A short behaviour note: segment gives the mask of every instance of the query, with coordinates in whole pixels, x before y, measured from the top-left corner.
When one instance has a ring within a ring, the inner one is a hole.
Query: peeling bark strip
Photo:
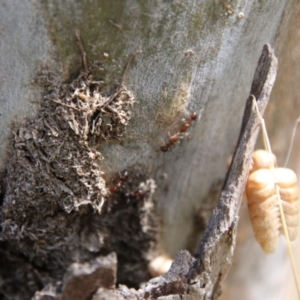
[[[211,218],[208,224],[201,242],[195,259],[186,251],[180,251],[167,275],[151,280],[139,295],[146,299],[178,299],[178,295],[187,294],[184,299],[215,299],[221,294],[220,282],[226,275],[230,265],[235,244],[236,233],[239,209],[242,196],[248,175],[251,158],[259,130],[259,120],[252,104],[252,97],[248,97],[242,123],[240,135],[230,168],[229,168],[218,205],[214,210]],[[276,77],[277,67],[277,60],[271,47],[267,44],[263,48],[253,80],[250,93],[256,97],[261,115],[264,113]],[[174,295],[167,297],[161,296]]]
[[[230,168],[227,175],[223,188],[218,206],[214,211],[206,229],[204,236],[200,244],[197,254],[198,258],[191,274],[195,272],[198,276],[206,273],[210,277],[207,283],[212,285],[215,296],[218,296],[220,292],[219,279],[225,276],[230,265],[232,254],[235,244],[235,240],[239,208],[242,196],[248,176],[252,153],[255,145],[259,129],[259,120],[252,103],[252,97],[248,97],[242,123],[240,135]],[[264,113],[274,83],[276,78],[277,66],[277,60],[272,49],[269,45],[265,45],[258,63],[252,84],[250,93],[256,97],[261,115]]]

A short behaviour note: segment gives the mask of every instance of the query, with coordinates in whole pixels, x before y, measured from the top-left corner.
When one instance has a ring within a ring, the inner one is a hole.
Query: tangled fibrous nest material
[[[59,87],[48,87],[48,92],[44,97],[39,115],[34,119],[22,124],[14,134],[13,152],[7,168],[6,185],[6,191],[1,214],[2,224],[2,231],[0,240],[19,240],[26,237],[36,242],[40,241],[46,230],[50,230],[50,224],[45,223],[46,218],[62,212],[70,213],[76,211],[83,213],[92,207],[94,211],[100,213],[108,192],[99,163],[103,158],[97,147],[103,142],[110,139],[118,139],[124,134],[125,128],[131,117],[131,109],[134,102],[134,95],[121,84],[111,96],[103,96],[100,91],[102,82],[96,81],[90,76],[81,75],[70,84],[64,84]],[[42,81],[47,81],[47,76],[41,75]]]
[[[155,204],[153,198],[156,183],[146,175],[142,167],[134,166],[125,171],[129,174],[127,179],[121,179],[119,174],[105,174],[101,168],[101,160],[105,158],[97,149],[103,143],[122,139],[132,114],[132,107],[135,101],[132,93],[123,85],[124,75],[119,86],[111,95],[104,95],[101,91],[102,81],[96,81],[85,73],[69,84],[58,85],[55,79],[47,70],[37,76],[38,83],[43,85],[48,89],[42,100],[40,111],[36,118],[25,122],[14,132],[12,152],[6,170],[4,202],[0,210],[0,250],[3,255],[0,258],[0,294],[4,293],[8,299],[28,299],[45,285],[49,283],[56,285],[61,282],[68,267],[75,262],[81,263],[90,262],[99,256],[114,252],[117,254],[117,281],[136,287],[150,278],[147,266],[155,251],[158,225],[155,215]],[[114,189],[106,182],[107,178],[116,178]]]

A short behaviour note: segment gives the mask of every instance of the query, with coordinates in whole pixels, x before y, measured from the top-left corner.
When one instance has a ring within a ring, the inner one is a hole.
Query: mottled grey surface
[[[66,75],[73,72],[78,52],[73,31],[76,27],[80,28],[89,59],[101,58],[104,51],[109,54],[109,59],[104,63],[104,71],[98,75],[108,80],[107,90],[119,78],[130,54],[139,49],[143,50],[128,73],[126,83],[136,96],[135,114],[127,140],[122,144],[108,144],[100,150],[106,158],[102,166],[109,171],[120,170],[137,163],[148,169],[158,184],[157,196],[164,222],[163,243],[168,252],[173,254],[186,246],[187,236],[191,233],[193,210],[208,192],[212,184],[226,173],[226,160],[234,148],[239,130],[243,110],[250,88],[251,81],[262,47],[266,43],[273,43],[287,1],[231,1],[232,9],[226,8],[221,1],[183,1],[176,0],[168,2],[154,1],[124,1],[119,2],[105,1],[91,1],[84,4],[80,1],[44,1],[44,15],[39,11],[40,2],[24,1],[15,2],[5,1],[0,11],[0,27],[1,117],[0,121],[1,139],[0,158],[4,155],[6,138],[11,134],[9,127],[12,120],[22,120],[25,116],[33,116],[38,106],[30,100],[37,100],[39,91],[31,82],[40,62],[44,63],[48,60],[51,47],[48,30],[56,44]],[[191,139],[185,138],[180,145],[175,145],[168,153],[163,153],[158,149],[168,141],[168,134],[176,133],[174,122],[191,111],[202,112],[190,134]],[[244,13],[244,18],[237,18],[240,12]],[[49,20],[49,28],[44,26]]]
[[[11,126],[13,122],[20,122],[27,117],[33,117],[37,111],[41,90],[38,86],[31,85],[40,64],[50,64],[51,58],[51,50],[52,44],[49,38],[44,17],[41,13],[39,1],[17,1],[1,0],[0,19],[0,121],[0,171],[4,170],[4,162],[10,141],[11,133]]]

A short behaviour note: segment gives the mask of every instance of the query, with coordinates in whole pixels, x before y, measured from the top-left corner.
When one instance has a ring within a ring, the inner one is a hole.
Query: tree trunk
[[[1,122],[1,186],[3,203],[1,207],[1,296],[5,299],[30,299],[35,292],[44,288],[53,294],[53,298],[87,299],[99,288],[93,299],[101,299],[101,293],[108,299],[124,299],[126,293],[140,297],[178,299],[170,294],[188,293],[187,289],[160,290],[157,294],[135,293],[123,286],[138,288],[152,277],[146,265],[159,254],[166,254],[172,257],[181,249],[199,253],[198,245],[212,211],[216,205],[227,170],[226,161],[233,154],[238,138],[244,110],[257,64],[264,44],[268,43],[277,47],[279,62],[287,57],[281,41],[292,41],[283,34],[291,27],[296,16],[297,1],[189,1],[86,1],[59,1],[4,1],[0,14],[1,18],[0,69],[2,81]],[[204,297],[217,297],[222,276],[208,274],[213,277],[210,288],[197,283]],[[185,264],[186,269],[198,261],[186,252],[181,252],[166,282]],[[282,125],[280,133],[289,132],[293,122],[287,123],[283,116],[279,124],[272,123],[272,136]],[[81,65],[80,45],[86,52],[88,71]],[[281,78],[275,93],[288,95],[279,85],[288,86],[287,80]],[[292,106],[276,100],[276,112],[280,108],[290,111]],[[286,150],[275,140],[275,153],[281,154]],[[230,239],[230,249],[234,247],[236,221]],[[75,295],[77,286],[84,286],[85,294]],[[75,30],[80,30],[82,45],[76,41]],[[46,96],[40,97],[41,89],[37,83],[43,84]],[[193,291],[189,281],[190,294],[185,299],[193,299]],[[255,277],[256,272],[252,270],[245,277]],[[114,290],[115,280],[120,284],[119,290]],[[106,281],[97,281],[99,277],[111,278]],[[218,267],[223,268],[224,262],[220,259]],[[129,59],[138,49],[143,51]],[[46,297],[37,292],[35,297]],[[213,228],[205,233],[212,234]],[[268,120],[272,120],[270,111]]]

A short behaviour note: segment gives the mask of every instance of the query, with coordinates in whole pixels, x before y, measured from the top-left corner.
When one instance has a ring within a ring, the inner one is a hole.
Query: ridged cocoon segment
[[[289,238],[293,241],[297,237],[299,221],[299,201],[298,203],[299,195],[299,190],[297,184],[297,176],[292,170],[284,168],[275,168],[275,174],[280,190],[280,197],[282,201],[283,210],[285,215],[286,222],[289,234]],[[283,227],[281,227],[281,232],[283,235]]]
[[[250,173],[251,173],[259,169],[268,169],[272,167],[272,159],[274,167],[277,167],[277,160],[275,155],[274,154],[262,149],[259,150],[256,150],[252,155],[252,160],[250,168]]]
[[[248,201],[248,205],[250,217],[256,238],[264,251],[268,253],[273,253],[276,249],[278,240],[280,233],[283,233],[283,228],[279,208],[279,204],[276,193],[274,182],[273,170],[267,169],[258,169],[250,174],[246,186],[246,194]],[[290,240],[294,240],[296,238],[298,230],[298,222],[299,208],[298,204],[299,192],[297,185],[297,179],[296,175],[292,170],[284,168],[275,168],[274,173],[276,182],[279,188],[280,198],[285,216],[288,231]]]

